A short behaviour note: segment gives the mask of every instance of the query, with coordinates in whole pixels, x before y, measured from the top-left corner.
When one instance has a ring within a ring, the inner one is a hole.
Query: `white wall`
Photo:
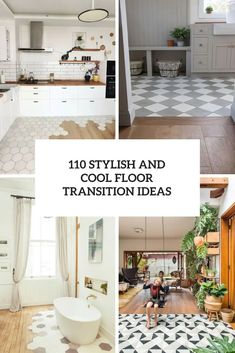
[[[43,48],[53,48],[53,53],[31,53],[19,52],[18,65],[18,73],[20,73],[21,69],[26,69],[27,73],[34,72],[35,78],[42,79],[48,79],[50,71],[54,73],[56,79],[83,79],[86,71],[94,66],[94,63],[80,64],[72,64],[60,65],[59,62],[61,56],[75,46],[76,33],[86,33],[85,47],[94,49],[98,48],[102,45],[105,45],[105,51],[95,52],[81,52],[75,51],[71,53],[69,59],[73,60],[76,56],[77,60],[81,60],[83,55],[87,56],[91,56],[91,60],[97,60],[103,63],[107,60],[114,60],[115,58],[116,45],[112,45],[115,40],[115,28],[99,27],[64,26],[48,26],[44,25],[44,31]],[[29,24],[17,24],[19,36],[17,47],[29,47],[30,43],[30,32]]]
[[[124,252],[129,250],[132,251],[148,250],[149,251],[164,251],[162,250],[171,251],[180,251],[181,245],[181,238],[179,238],[165,239],[165,246],[163,246],[163,240],[158,238],[154,239],[148,239],[146,245],[144,239],[140,239],[136,238],[137,239],[125,238],[120,238],[119,245],[119,268],[123,268]],[[183,234],[182,237],[183,239]]]
[[[4,71],[7,80],[11,81],[15,81],[16,79],[16,36],[15,21],[13,20],[8,20],[2,19],[4,20],[0,20],[0,24],[1,26],[5,26],[8,31],[9,31],[10,37],[10,60],[6,62],[4,62],[0,61],[0,71]]]
[[[234,175],[230,175],[232,176],[229,176],[229,184],[228,186],[225,190],[225,192],[221,199],[220,211],[219,212],[220,216],[228,209],[230,208],[233,203],[235,203],[235,177]]]
[[[98,298],[94,301],[94,305],[102,312],[102,321],[101,325],[104,332],[110,339],[114,340],[115,330],[115,257],[115,218],[103,218],[103,261],[99,264],[91,264],[88,260],[88,236],[89,226],[100,219],[101,217],[97,218],[81,218],[79,237],[79,295],[81,298],[85,298],[91,293],[95,294]],[[108,292],[107,296],[101,293],[92,291],[84,286],[84,280],[86,276],[97,279],[103,280],[108,282]]]

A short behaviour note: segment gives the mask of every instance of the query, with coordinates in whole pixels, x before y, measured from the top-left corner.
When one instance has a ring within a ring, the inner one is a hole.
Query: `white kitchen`
[[[115,27],[115,0],[78,1],[74,0],[56,2],[43,0],[39,2],[33,2],[29,0],[0,0],[0,146],[0,174],[26,174],[34,172],[34,144],[36,139],[113,139],[115,135],[115,64],[116,50]]]

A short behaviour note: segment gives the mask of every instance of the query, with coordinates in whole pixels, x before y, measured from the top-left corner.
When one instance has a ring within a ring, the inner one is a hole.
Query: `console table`
[[[180,47],[174,46],[176,47],[164,47],[160,46],[154,47],[145,47],[141,46],[139,47],[130,47],[129,50],[132,51],[144,51],[146,52],[147,70],[147,75],[149,76],[153,76],[153,72],[152,53],[154,51],[178,51],[182,52],[182,51],[186,53],[186,75],[190,77],[191,71],[191,48],[190,46]]]

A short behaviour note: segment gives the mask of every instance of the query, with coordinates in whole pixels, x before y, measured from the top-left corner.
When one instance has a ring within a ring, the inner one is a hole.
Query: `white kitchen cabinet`
[[[66,100],[70,99],[70,100],[79,98],[78,97],[78,87],[76,86],[59,86],[55,87],[50,87],[50,91],[51,99],[54,100]]]
[[[220,42],[222,43],[214,43],[213,46],[213,69],[216,70],[220,71],[229,70],[230,68],[230,51],[227,43]]]
[[[99,99],[104,99],[105,97],[105,86],[79,86],[78,89],[78,99],[92,99],[90,100]]]
[[[79,116],[97,116],[114,115],[115,111],[115,100],[105,98],[105,86],[48,86],[21,86],[19,95],[20,103],[20,116],[33,116],[31,117],[40,116],[62,116],[66,117]]]
[[[10,37],[9,32],[5,26],[0,26],[0,61],[8,61],[10,58]]]
[[[50,115],[50,101],[48,100],[40,100],[34,99],[36,100],[20,100],[20,112],[21,116],[26,117],[41,117],[45,116],[45,117]]]
[[[0,141],[5,136],[10,127],[13,123],[16,117],[17,111],[17,101],[16,97],[17,93],[17,90],[13,89],[10,90],[10,91],[4,94],[4,97],[0,98]]]
[[[50,115],[53,116],[67,116],[65,117],[76,116],[77,114],[77,100],[67,99],[66,100],[62,99],[63,100],[51,100],[50,107]]]
[[[226,35],[214,35],[213,28],[214,24],[196,24],[192,26],[191,36],[192,58],[192,72],[203,72],[207,73],[220,72],[226,73],[235,72],[235,36],[233,35],[230,36]]]

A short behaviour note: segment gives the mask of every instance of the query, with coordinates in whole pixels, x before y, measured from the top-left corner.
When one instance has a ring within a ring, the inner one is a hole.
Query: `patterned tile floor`
[[[112,122],[112,118],[107,117],[103,118],[102,117],[74,118],[55,118],[51,117],[47,118],[28,118],[17,118],[2,141],[0,143],[0,174],[28,174],[34,172],[34,148],[36,139],[47,139],[53,135],[68,135],[67,131],[60,127],[60,124],[65,121],[73,121],[83,127],[85,127],[88,121],[91,120],[97,123],[100,130],[104,130],[107,123]]]
[[[132,87],[133,101],[136,111],[136,116],[147,117],[147,116],[162,117],[166,116],[171,117],[219,117],[230,116],[230,109],[234,95],[234,88],[235,78],[216,78],[212,79],[206,78],[189,78],[184,76],[180,76],[176,78],[169,79],[156,76],[151,77],[143,76],[132,76]]]
[[[158,326],[154,328],[148,329],[146,327],[146,316],[141,314],[130,314],[126,315],[120,315],[119,320],[119,349],[120,353],[191,353],[190,349],[198,347],[205,348],[208,346],[208,338],[229,336],[229,340],[235,339],[235,332],[229,325],[219,321],[208,321],[207,316],[205,315],[194,315],[190,314],[186,315],[179,314],[159,315],[158,320]]]
[[[98,334],[96,341],[92,344],[81,346],[77,344],[74,344],[67,340],[61,333],[56,323],[55,314],[53,310],[49,311],[40,312],[33,317],[33,322],[29,329],[33,331],[34,336],[33,340],[28,344],[27,348],[33,352],[31,353],[102,353],[107,352],[114,353],[114,349],[111,343],[102,335]]]

